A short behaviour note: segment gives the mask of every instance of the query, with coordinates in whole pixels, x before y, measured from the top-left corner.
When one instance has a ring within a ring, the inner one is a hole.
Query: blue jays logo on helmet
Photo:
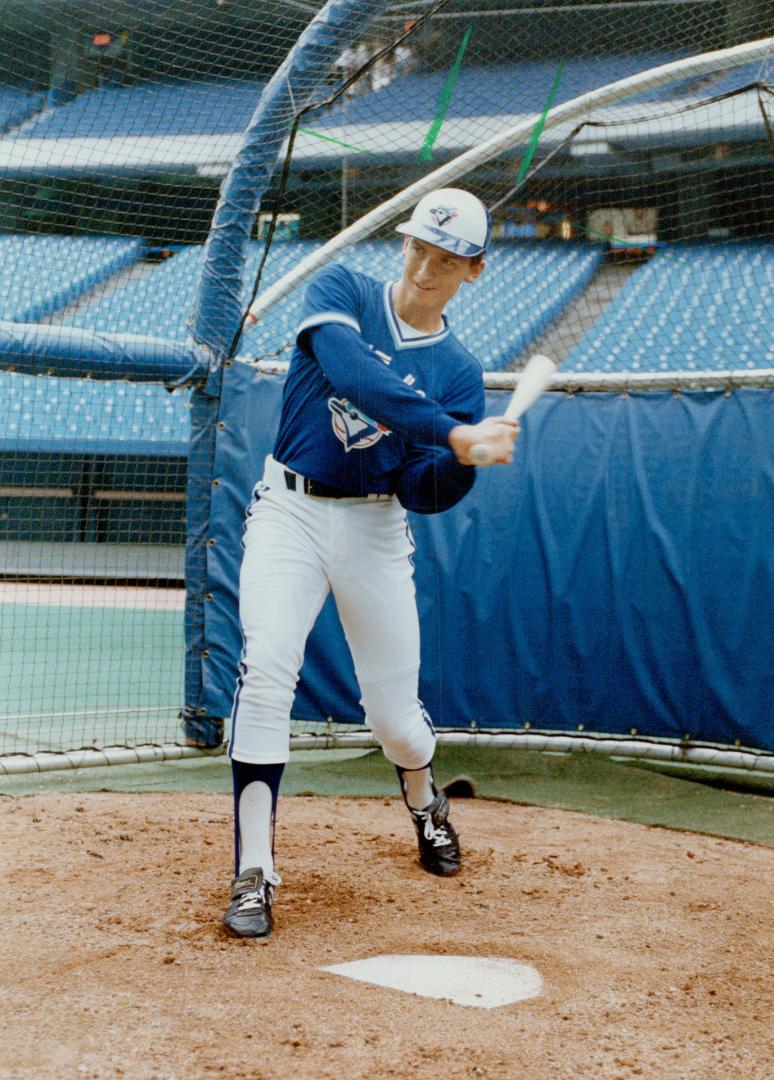
[[[490,222],[488,210],[478,198],[465,190],[453,188],[444,188],[426,193],[416,205],[409,220],[396,225],[396,232],[432,244],[459,256],[469,258],[481,255],[486,250],[490,237]]]
[[[335,436],[343,443],[346,452],[355,449],[365,449],[373,445],[381,439],[383,435],[391,434],[390,430],[383,425],[373,421],[355,407],[346,399],[330,398],[327,403],[332,416],[332,425]]]
[[[433,221],[438,228],[442,228],[450,221],[458,216],[458,212],[455,208],[449,207],[439,207],[430,209],[429,213]]]

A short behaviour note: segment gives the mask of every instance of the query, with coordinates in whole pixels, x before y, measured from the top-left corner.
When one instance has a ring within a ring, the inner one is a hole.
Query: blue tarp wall
[[[732,392],[546,394],[525,417],[514,465],[481,470],[473,493],[456,508],[436,517],[411,516],[417,543],[416,577],[423,638],[421,695],[437,726],[590,730],[774,748],[771,717],[774,698],[774,390],[742,389]],[[241,643],[237,603],[243,512],[271,445],[279,411],[283,378],[262,375],[238,362],[224,371],[207,552],[207,595],[202,663],[204,706],[211,717],[229,713]],[[312,634],[294,709],[296,719],[363,722],[353,668],[334,607],[329,599]],[[504,394],[488,392],[490,412],[503,411]]]

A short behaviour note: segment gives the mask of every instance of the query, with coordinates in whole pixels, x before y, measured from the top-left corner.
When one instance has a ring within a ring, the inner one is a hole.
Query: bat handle
[[[469,452],[469,456],[472,463],[478,467],[486,467],[495,464],[495,456],[492,449],[489,445],[479,443],[472,446]],[[519,409],[510,412],[506,411],[505,416],[509,419],[518,420],[523,410]]]

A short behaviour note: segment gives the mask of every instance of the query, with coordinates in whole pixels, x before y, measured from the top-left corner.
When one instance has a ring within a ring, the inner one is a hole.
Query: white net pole
[[[571,392],[625,392],[659,390],[725,390],[749,387],[769,387],[774,385],[774,368],[751,369],[708,371],[631,372],[578,372],[570,373],[556,372],[547,390]],[[523,372],[485,372],[484,377],[485,389],[492,390],[513,391]],[[255,361],[248,357],[240,356],[236,360],[253,367],[263,375],[279,375],[287,372],[290,364],[286,361]]]
[[[759,750],[710,744],[692,744],[684,741],[569,733],[554,731],[440,731],[436,734],[441,745],[591,754],[599,756],[642,760],[725,770],[737,770],[768,777],[774,776],[774,754]],[[225,747],[209,752],[168,743],[160,746],[114,747],[58,753],[48,752],[0,757],[0,777],[65,770],[136,764],[150,764],[204,757],[217,757],[225,754]],[[291,751],[379,749],[379,744],[367,729],[354,732],[335,732],[298,734],[291,738]]]

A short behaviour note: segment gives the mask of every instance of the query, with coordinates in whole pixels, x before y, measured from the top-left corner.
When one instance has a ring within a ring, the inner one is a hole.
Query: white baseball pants
[[[263,480],[256,487],[245,525],[243,562],[240,577],[240,616],[245,643],[232,713],[231,757],[257,765],[288,761],[290,713],[308,636],[329,591],[333,592],[358,679],[366,721],[391,762],[407,770],[427,766],[433,755],[436,734],[418,699],[419,634],[412,561],[414,547],[404,510],[395,497],[330,499],[307,496],[300,481],[295,492],[286,488],[285,467],[268,457]]]

